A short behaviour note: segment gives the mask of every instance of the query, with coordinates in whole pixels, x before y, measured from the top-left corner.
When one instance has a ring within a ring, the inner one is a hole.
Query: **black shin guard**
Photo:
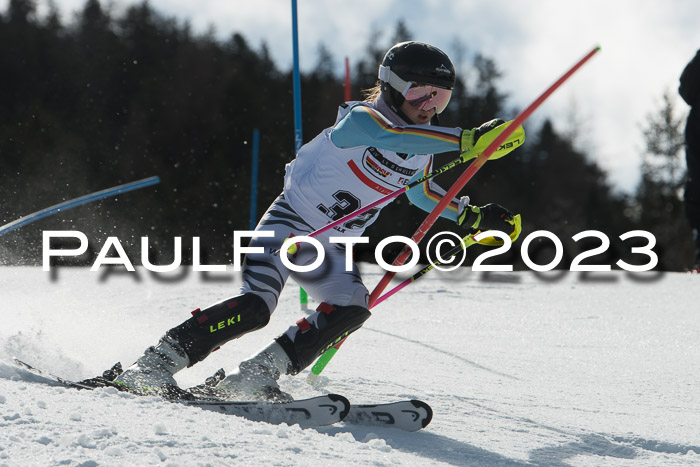
[[[269,310],[263,299],[252,293],[242,295],[225,300],[202,310],[198,309],[192,312],[193,316],[178,326],[169,330],[166,335],[178,342],[186,352],[191,366],[207,357],[214,350],[225,343],[246,333],[262,328],[269,322],[270,316]]]
[[[319,356],[342,339],[361,327],[371,314],[368,309],[358,306],[337,306],[328,304],[324,302],[317,309],[317,315],[311,324],[306,318],[297,321],[296,328],[292,330],[293,337],[288,336],[289,332],[275,339],[288,355],[292,363],[290,374],[297,374],[307,367]]]

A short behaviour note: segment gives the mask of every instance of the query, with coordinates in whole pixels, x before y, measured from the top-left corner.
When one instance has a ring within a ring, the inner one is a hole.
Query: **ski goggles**
[[[439,114],[445,109],[451,98],[452,90],[429,85],[414,84],[404,94],[405,100],[414,108],[422,110],[430,110],[436,107],[436,112]]]
[[[452,90],[435,86],[408,81],[402,79],[388,67],[380,65],[378,77],[382,81],[386,82],[393,88],[401,93],[409,104],[418,109],[423,110],[429,110],[435,107],[438,114],[442,112],[446,107],[451,97]]]

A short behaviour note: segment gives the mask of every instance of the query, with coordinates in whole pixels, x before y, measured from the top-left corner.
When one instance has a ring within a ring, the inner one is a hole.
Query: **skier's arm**
[[[400,153],[415,154],[433,154],[460,150],[460,140],[462,133],[461,128],[452,128],[424,125],[415,125],[399,126],[393,124],[375,110],[363,105],[357,105],[342,119],[336,124],[331,133],[331,140],[337,147],[346,148],[361,146],[371,146]]]
[[[410,202],[427,212],[431,212],[447,193],[444,190],[430,179],[421,185],[407,191],[406,194]],[[450,202],[446,208],[439,216],[457,222],[458,218],[459,206],[460,200],[456,198]],[[418,173],[412,178],[411,182],[425,175],[431,171],[432,159],[426,168],[424,173]]]

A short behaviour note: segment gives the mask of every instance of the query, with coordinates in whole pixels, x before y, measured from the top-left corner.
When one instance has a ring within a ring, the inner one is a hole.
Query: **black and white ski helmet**
[[[427,84],[446,89],[453,89],[456,81],[456,74],[454,66],[448,56],[441,50],[431,45],[415,41],[409,41],[396,44],[387,51],[379,68],[379,76],[382,92],[382,97],[396,112],[403,102],[406,91],[412,83]]]

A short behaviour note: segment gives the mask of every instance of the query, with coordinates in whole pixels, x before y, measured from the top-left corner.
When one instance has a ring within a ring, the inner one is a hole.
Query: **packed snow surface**
[[[68,378],[79,379],[97,375],[119,360],[128,365],[167,330],[187,318],[190,311],[236,294],[240,281],[233,272],[204,275],[183,269],[174,277],[141,270],[134,274],[63,267],[49,274],[40,268],[0,267],[0,465],[184,465],[575,465],[699,465],[700,461],[700,276],[687,274],[569,273],[475,273],[466,268],[448,273],[431,272],[376,308],[365,326],[348,340],[324,372],[321,387],[311,387],[305,381],[307,373],[281,379],[282,388],[300,398],[326,392],[341,393],[356,403],[385,402],[409,397],[427,401],[435,411],[432,423],[422,431],[409,433],[387,428],[336,425],[319,429],[261,423],[169,403],[155,397],[136,397],[111,390],[77,391],[35,383],[11,363],[14,357]],[[178,374],[181,386],[197,385],[221,367],[230,370],[304,315],[299,306],[298,287],[290,281],[267,328],[231,342],[199,364]],[[365,281],[371,290],[383,272],[372,266],[363,266]]]

